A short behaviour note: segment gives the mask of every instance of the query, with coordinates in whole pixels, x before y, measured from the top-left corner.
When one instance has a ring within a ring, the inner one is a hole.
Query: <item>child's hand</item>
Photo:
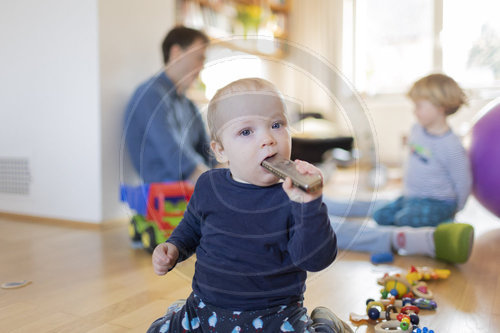
[[[162,243],[157,245],[153,252],[152,260],[154,271],[157,275],[165,275],[168,271],[170,269],[175,265],[179,256],[179,252],[176,246],[170,243]]]
[[[291,179],[288,176],[283,184],[283,188],[285,192],[289,197],[293,201],[297,202],[304,203],[312,201],[316,199],[322,195],[322,188],[312,193],[307,193],[298,188],[293,186]],[[307,162],[296,159],[295,161],[297,171],[302,174],[319,175],[323,178],[323,176],[321,172],[318,168]]]

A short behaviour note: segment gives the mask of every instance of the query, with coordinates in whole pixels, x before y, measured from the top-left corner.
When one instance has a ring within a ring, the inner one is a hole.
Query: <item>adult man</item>
[[[165,66],[165,70],[140,85],[132,96],[126,110],[124,131],[126,144],[134,167],[144,183],[183,180],[190,180],[195,182],[200,175],[215,164],[209,153],[209,141],[201,115],[196,106],[184,94],[197,77],[204,64],[207,45],[209,41],[206,35],[199,31],[181,26],[177,26],[168,33],[163,42],[162,47]]]

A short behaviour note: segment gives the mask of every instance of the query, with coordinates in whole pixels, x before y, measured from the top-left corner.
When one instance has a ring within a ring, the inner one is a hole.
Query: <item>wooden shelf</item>
[[[285,39],[288,37],[289,15],[291,8],[291,0],[177,0],[177,20],[179,24],[205,31],[212,40],[231,38],[233,36],[251,36],[261,35],[267,38]],[[224,41],[227,47],[253,54],[278,57],[282,57],[286,54],[285,43],[277,43],[275,48],[265,52],[255,47],[243,47],[230,41]]]
[[[215,45],[226,47],[233,50],[243,52],[250,53],[257,56],[266,57],[282,58],[286,55],[286,51],[282,48],[277,48],[272,52],[264,52],[255,47],[246,47],[242,46],[237,43],[231,41],[227,41],[223,39],[218,39],[216,38],[212,40]]]
[[[271,3],[269,5],[271,10],[274,12],[280,12],[288,14],[290,11],[290,6],[289,4],[283,5]]]

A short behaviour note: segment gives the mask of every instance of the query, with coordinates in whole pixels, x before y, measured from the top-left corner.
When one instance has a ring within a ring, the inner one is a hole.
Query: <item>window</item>
[[[442,71],[454,78],[467,88],[499,86],[500,80],[500,21],[496,16],[500,11],[500,3],[496,0],[401,0],[344,0],[344,38],[343,73],[351,79],[358,90],[367,94],[396,93],[406,91],[413,81],[432,72]]]
[[[443,50],[443,70],[461,82],[472,87],[488,87],[499,83],[500,79],[500,21],[498,16],[500,12],[500,2],[496,0],[445,0],[443,10],[443,28],[441,38]]]
[[[205,67],[200,74],[201,80],[205,85],[205,96],[208,101],[214,96],[217,90],[235,80],[247,77],[263,77],[262,62],[260,58],[254,55],[222,47],[213,46],[208,49]]]

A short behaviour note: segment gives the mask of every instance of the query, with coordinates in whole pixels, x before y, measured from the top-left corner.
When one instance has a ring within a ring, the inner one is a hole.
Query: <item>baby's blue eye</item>
[[[241,131],[240,134],[240,135],[247,136],[251,134],[251,131],[247,129],[245,129]]]
[[[281,124],[278,122],[276,122],[272,124],[272,128],[275,129],[277,129],[281,127]]]

